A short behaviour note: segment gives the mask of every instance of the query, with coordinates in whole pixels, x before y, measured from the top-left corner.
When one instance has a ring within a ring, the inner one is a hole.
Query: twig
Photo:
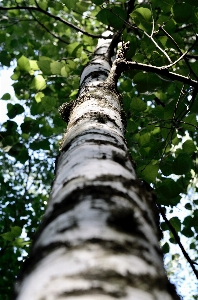
[[[45,29],[43,30],[45,30],[51,35],[60,41],[66,44],[70,44],[69,43],[65,41],[65,40],[58,36],[54,33],[52,32],[43,24],[35,17],[31,11],[29,11],[32,16],[37,23],[43,28]]]
[[[164,33],[175,45],[179,52],[181,56],[174,64],[175,64],[180,60],[183,58],[184,58],[184,60],[186,63],[190,71],[195,77],[197,80],[198,78],[197,76],[191,67],[186,57],[187,53],[189,52],[192,47],[194,47],[194,46],[197,41],[196,40],[194,44],[193,42],[193,45],[184,53],[183,54],[178,44],[177,43],[169,33],[165,30],[163,26],[159,25],[158,25],[159,27]]]
[[[157,204],[158,209],[164,220],[168,226],[173,235],[181,250],[184,256],[189,263],[197,279],[198,279],[198,272],[195,267],[194,264],[198,264],[195,262],[193,262],[184,248],[177,233],[175,229],[166,217],[166,216],[161,206],[162,205]]]
[[[115,62],[120,70],[119,69],[120,73],[122,73],[124,69],[125,71],[130,69],[134,70],[135,69],[143,71],[150,72],[158,74],[162,76],[165,76],[169,78],[174,81],[179,81],[189,85],[196,88],[198,87],[198,82],[188,77],[178,74],[169,71],[166,66],[159,67],[136,62],[135,61],[117,60]],[[119,72],[117,72],[116,77],[119,78],[120,76]]]
[[[82,29],[76,26],[68,21],[65,20],[58,16],[54,15],[47,11],[43,9],[39,6],[20,6],[16,5],[18,6],[6,7],[4,7],[0,6],[0,11],[18,10],[22,10],[24,9],[30,11],[37,11],[42,13],[58,21],[59,21],[64,24],[88,36],[95,38],[110,38],[108,37],[104,37],[100,35],[96,35],[89,33]]]

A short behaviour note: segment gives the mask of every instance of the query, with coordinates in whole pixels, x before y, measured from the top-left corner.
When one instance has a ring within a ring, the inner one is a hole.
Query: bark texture
[[[136,177],[135,171],[125,143],[122,115],[121,97],[116,90],[112,80],[106,80],[111,69],[111,63],[108,56],[111,41],[100,39],[94,58],[84,70],[81,77],[79,96],[75,103],[61,107],[61,113],[67,120],[68,110],[70,114],[67,130],[64,136],[60,155],[57,162],[55,179],[45,216],[34,243],[29,261],[25,264],[23,273],[16,286],[17,300],[75,300],[109,300],[113,299],[132,300],[168,300],[179,299],[168,280],[164,270],[162,255],[158,245],[159,237],[158,216],[152,195]]]

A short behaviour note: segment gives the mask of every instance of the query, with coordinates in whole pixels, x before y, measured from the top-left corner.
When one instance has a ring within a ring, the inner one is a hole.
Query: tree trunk
[[[124,299],[133,300],[168,300],[179,299],[175,292],[174,288],[168,281],[163,265],[163,259],[159,246],[159,238],[158,215],[152,195],[136,177],[135,171],[125,142],[122,115],[121,97],[108,77],[111,67],[109,59],[110,44],[111,40],[100,39],[94,58],[82,73],[78,99],[71,104],[62,106],[61,112],[64,119],[70,114],[67,130],[63,139],[61,152],[56,164],[56,175],[48,205],[44,218],[33,245],[30,257],[26,263],[16,285],[16,299],[23,300],[91,299],[96,300]]]

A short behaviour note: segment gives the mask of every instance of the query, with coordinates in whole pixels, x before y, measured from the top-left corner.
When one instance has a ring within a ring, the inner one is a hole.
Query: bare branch
[[[0,6],[0,11],[18,10],[19,10],[38,11],[58,21],[59,21],[64,24],[76,30],[77,31],[82,33],[88,36],[95,38],[104,38],[100,35],[96,35],[89,33],[82,29],[76,26],[68,21],[65,20],[58,16],[54,15],[47,11],[43,9],[39,6],[35,7],[36,6],[20,6],[16,5],[18,6],[6,7],[4,7]],[[106,38],[110,38],[108,37],[107,37]]]
[[[186,57],[186,54],[193,48],[197,41],[195,41],[191,47],[184,53],[183,54],[179,46],[175,40],[173,38],[164,28],[164,26],[158,25],[159,27],[170,40],[174,43],[178,50],[181,56],[174,64],[175,64],[180,60],[183,58],[187,65],[190,71],[195,77],[197,80],[198,78],[197,76],[191,67]]]
[[[141,63],[130,61],[117,59],[115,62],[116,65],[119,70],[118,72],[118,69],[114,75],[117,83],[118,78],[120,77],[121,73],[127,70],[134,69],[149,72],[155,73],[161,75],[159,76],[164,76],[174,81],[179,81],[189,85],[196,88],[197,86],[198,88],[198,82],[188,77],[174,73],[169,71],[167,66],[157,67],[158,66],[149,65]]]
[[[161,215],[168,226],[173,235],[181,250],[184,256],[189,263],[197,279],[198,279],[198,272],[195,267],[194,264],[195,264],[194,260],[193,262],[184,248],[177,233],[175,229],[166,217],[166,216],[163,209],[162,208],[159,204],[157,206]]]

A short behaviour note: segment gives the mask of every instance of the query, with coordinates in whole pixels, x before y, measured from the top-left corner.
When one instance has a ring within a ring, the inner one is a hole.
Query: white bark
[[[158,232],[155,207],[152,196],[137,179],[127,148],[124,137],[124,130],[121,118],[121,112],[120,95],[110,86],[104,82],[111,68],[109,63],[104,55],[108,49],[110,40],[104,44],[100,42],[96,52],[96,57],[84,70],[81,77],[81,89],[77,100],[71,112],[70,119],[58,162],[55,180],[44,219],[32,250],[31,259],[23,273],[23,279],[17,283],[18,300],[54,300],[63,299],[72,300],[76,299],[109,300],[113,299],[132,300],[168,300],[179,299],[171,290],[163,266],[163,261],[158,242]]]

